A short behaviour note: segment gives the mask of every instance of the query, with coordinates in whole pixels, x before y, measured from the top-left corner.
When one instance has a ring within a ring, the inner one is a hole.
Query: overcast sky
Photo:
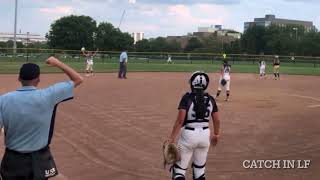
[[[79,15],[87,15],[92,17],[98,22],[107,21],[118,27],[123,11],[127,10],[120,30],[127,32],[145,32],[146,37],[152,37],[174,35],[182,35],[196,31],[199,26],[208,26],[217,24],[221,24],[224,28],[233,29],[243,32],[243,23],[246,21],[252,21],[256,17],[263,17],[267,14],[275,14],[278,18],[283,18],[313,21],[317,28],[320,29],[320,0],[217,0],[19,0],[18,27],[18,31],[26,32],[30,32],[43,35],[49,31],[51,23],[60,17],[72,14]],[[13,32],[14,16],[14,0],[0,0],[0,32]]]

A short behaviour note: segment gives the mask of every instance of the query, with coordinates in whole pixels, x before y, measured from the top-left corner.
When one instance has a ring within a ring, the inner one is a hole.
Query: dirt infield
[[[75,100],[61,104],[58,109],[54,138],[51,147],[56,159],[62,177],[54,179],[88,180],[104,180],[108,179],[125,180],[162,180],[169,179],[169,173],[163,170],[161,148],[162,143],[170,133],[177,113],[177,105],[184,92],[189,89],[187,82],[189,73],[130,73],[128,80],[120,80],[116,78],[116,74],[98,74],[87,78],[84,84],[75,91]],[[207,180],[249,180],[253,179],[262,180],[320,180],[320,92],[320,77],[306,76],[283,76],[279,82],[271,79],[265,80],[258,80],[256,76],[251,74],[233,74],[231,85],[231,102],[218,101],[222,126],[221,138],[218,146],[210,149],[207,165]],[[246,169],[242,166],[243,160],[312,160],[311,165],[308,169]],[[16,81],[17,77],[12,75],[1,75],[0,79],[1,83],[0,94],[16,89],[19,85]],[[55,75],[43,75],[41,81],[41,88],[66,78],[63,74]],[[214,94],[217,86],[218,74],[210,74],[211,80],[209,92]],[[192,179],[189,171],[187,179]]]

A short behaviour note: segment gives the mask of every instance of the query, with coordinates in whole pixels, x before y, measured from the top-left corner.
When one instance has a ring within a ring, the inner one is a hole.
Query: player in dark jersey
[[[280,70],[280,61],[279,56],[275,56],[273,63],[273,67],[274,71],[275,80],[280,79],[279,68]]]
[[[190,80],[191,92],[186,93],[182,98],[178,107],[179,111],[178,116],[173,128],[171,135],[168,140],[168,141],[175,144],[178,134],[181,132],[178,142],[181,158],[171,169],[173,180],[185,180],[185,174],[192,156],[193,158],[192,168],[193,170],[193,180],[205,180],[205,166],[208,152],[211,142],[213,146],[216,145],[218,141],[220,123],[218,115],[218,108],[214,99],[212,96],[205,92],[209,83],[209,78],[206,73],[197,71],[191,76]],[[214,131],[212,136],[210,135],[209,122],[211,118],[213,119]]]

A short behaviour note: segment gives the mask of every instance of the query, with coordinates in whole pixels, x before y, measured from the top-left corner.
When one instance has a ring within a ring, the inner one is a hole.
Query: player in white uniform
[[[226,91],[226,97],[225,101],[229,101],[230,91],[230,87],[231,77],[230,72],[231,74],[231,64],[230,66],[226,60],[224,60],[223,65],[222,64],[221,69],[219,83],[218,90],[216,95],[216,99],[218,98],[223,88],[224,89],[225,87]],[[223,78],[226,82],[226,84],[224,85],[222,85]]]
[[[185,180],[185,175],[191,159],[192,159],[193,179],[196,180],[205,180],[205,168],[208,150],[211,142],[213,146],[216,145],[218,141],[220,123],[218,115],[218,108],[214,99],[212,96],[205,92],[209,83],[209,78],[207,74],[198,71],[193,74],[190,79],[191,92],[184,95],[181,100],[178,108],[179,110],[178,116],[173,128],[171,135],[168,140],[169,143],[175,143],[179,134],[178,146],[181,157],[179,161],[174,164],[171,169],[172,176],[172,180]],[[214,128],[213,136],[210,134],[209,121],[212,117]]]
[[[266,65],[265,60],[264,62],[263,60],[259,62],[260,76],[260,80],[262,78],[266,78],[266,72],[265,74]]]
[[[168,55],[167,63],[170,64],[172,63],[172,59],[171,55]]]
[[[85,51],[82,51],[82,52],[86,59],[86,76],[94,75],[93,74],[93,63],[94,65],[93,59],[96,54],[97,54],[98,50],[98,49],[94,52],[96,53],[93,53],[89,51],[86,54]]]

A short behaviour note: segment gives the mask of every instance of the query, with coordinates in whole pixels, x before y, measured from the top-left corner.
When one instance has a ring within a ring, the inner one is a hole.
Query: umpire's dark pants
[[[118,78],[126,78],[127,68],[127,64],[124,62],[120,62],[119,71]]]
[[[43,149],[33,153],[21,153],[7,149],[6,150],[1,163],[1,167],[0,172],[1,172],[2,180],[45,180],[49,179],[45,177],[43,175],[43,169],[46,169],[50,167],[54,167],[56,168],[52,157],[49,148],[45,148]],[[54,176],[57,175],[56,173]]]

